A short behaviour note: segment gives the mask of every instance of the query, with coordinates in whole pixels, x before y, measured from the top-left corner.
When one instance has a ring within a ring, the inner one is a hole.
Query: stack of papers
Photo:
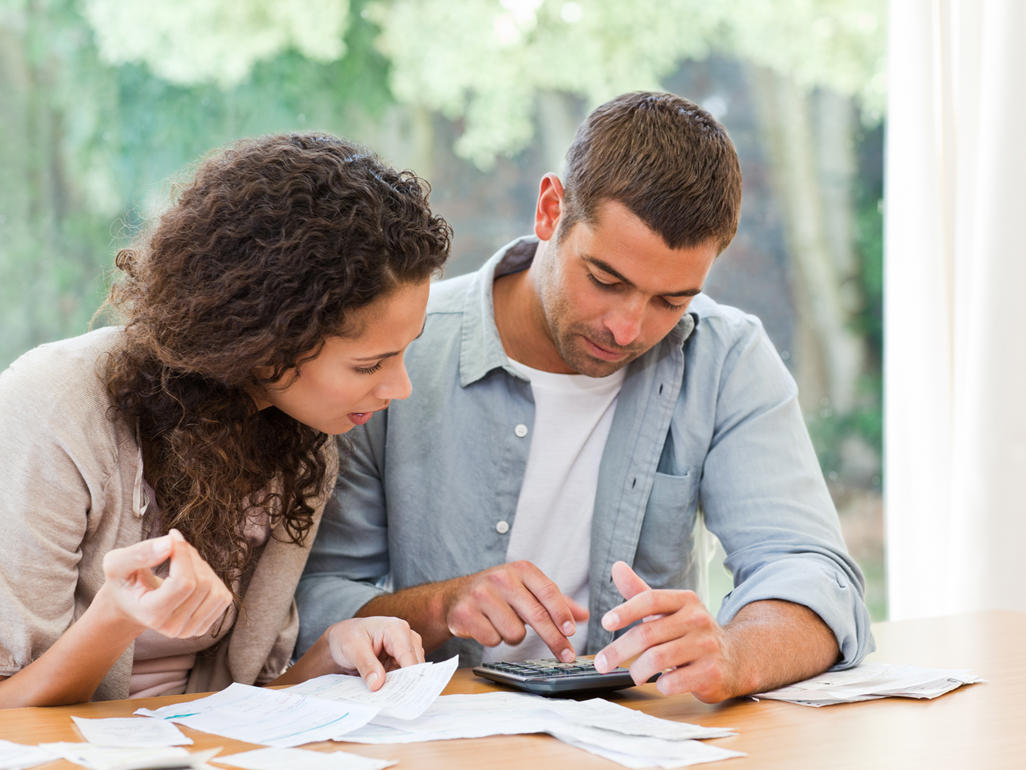
[[[759,694],[753,697],[778,700],[814,707],[892,697],[921,698],[934,698],[966,684],[978,683],[984,681],[969,669],[942,669],[877,663],[863,664],[848,670],[827,672],[819,676],[781,688]]]
[[[406,722],[380,716],[371,723],[344,736],[346,741],[374,744],[401,743],[476,737],[501,734],[547,733],[565,742],[630,767],[679,767],[744,755],[738,752],[701,743],[698,739],[726,737],[734,734],[730,728],[712,728],[660,719],[601,699],[582,701],[552,699],[520,693],[495,692],[482,694],[441,696],[418,720]]]
[[[451,679],[458,665],[458,655],[438,664],[429,662],[391,671],[387,674],[385,684],[377,691],[371,692],[360,677],[344,675],[326,675],[314,678],[288,689],[290,693],[330,700],[355,702],[377,708],[380,715],[406,720],[415,719],[431,706]]]
[[[456,657],[440,664],[426,663],[389,672],[384,686],[376,692],[369,691],[359,677],[335,675],[319,677],[281,691],[236,684],[210,696],[157,709],[138,709],[135,713],[147,718],[109,719],[73,719],[88,743],[46,745],[39,747],[9,746],[0,767],[27,767],[60,756],[99,770],[163,767],[205,768],[214,751],[190,754],[179,746],[193,742],[171,723],[247,742],[275,747],[218,758],[216,762],[257,770],[286,767],[302,770],[320,770],[328,767],[358,770],[380,770],[395,762],[339,752],[302,751],[293,747],[314,741],[341,740],[371,744],[416,742],[506,734],[547,733],[567,743],[633,768],[652,767],[674,768],[744,755],[699,741],[735,734],[728,728],[712,728],[660,719],[601,699],[582,701],[554,699],[512,692],[439,696],[456,670]]]
[[[189,745],[194,742],[170,722],[153,719],[123,718],[113,718],[91,719],[72,716],[72,720],[85,740],[93,744],[112,747],[145,747]]]
[[[0,739],[0,768],[7,770],[20,770],[53,761],[60,758],[60,754],[41,746],[24,745]]]
[[[251,743],[282,747],[292,747],[311,742],[330,740],[367,723],[378,712],[376,708],[355,703],[335,702],[295,695],[283,690],[278,691],[234,683],[224,690],[202,699],[168,706],[156,710],[138,709],[136,714],[175,722],[197,730]]]
[[[384,685],[376,692],[371,692],[359,677],[338,675],[319,677],[286,690],[273,690],[234,683],[224,690],[208,697],[155,710],[139,709],[136,714],[178,723],[198,730],[252,743],[287,748],[313,742],[337,739],[362,726],[378,715],[393,715],[405,720],[417,717],[436,699],[455,671],[459,659],[454,657],[443,663],[425,663],[389,672]]]
[[[221,765],[230,765],[252,770],[382,770],[396,764],[395,760],[371,758],[341,751],[329,752],[308,751],[292,748],[269,748],[216,757],[221,749],[210,749],[191,753],[182,748],[160,746],[144,747],[112,746],[73,742],[45,743],[38,746],[28,746],[0,740],[0,770],[23,770],[63,759],[93,770],[221,770],[207,763],[213,761]],[[130,720],[139,723],[156,722],[152,719],[138,718]]]
[[[679,767],[742,755],[697,741],[734,734],[731,730],[662,720],[600,699],[586,701],[556,700],[527,694],[499,692],[474,695],[439,696],[459,663],[455,657],[441,664],[426,663],[389,672],[384,687],[371,693],[359,677],[336,675],[321,676],[279,692],[237,684],[209,697],[156,710],[140,709],[139,714],[182,724],[198,730],[283,749],[329,739],[374,744],[404,743],[505,734],[548,733],[570,744],[631,767]],[[247,766],[274,766],[280,755],[258,754],[250,756],[235,755]],[[311,769],[324,761],[322,756],[306,757]]]
[[[662,719],[597,698],[581,702],[510,692],[440,696],[458,666],[455,657],[443,663],[425,663],[389,672],[384,687],[371,693],[359,677],[336,675],[319,677],[282,691],[235,684],[211,696],[154,710],[140,709],[135,712],[151,719],[73,719],[88,743],[57,743],[27,746],[0,740],[0,770],[23,770],[61,757],[97,770],[126,770],[164,767],[205,769],[218,750],[190,753],[179,746],[193,743],[172,722],[246,742],[276,747],[231,755],[214,761],[254,770],[348,768],[352,770],[381,770],[395,762],[340,752],[301,751],[294,747],[311,741],[340,740],[370,744],[389,744],[478,737],[502,734],[547,733],[567,743],[631,768],[675,768],[745,755],[700,741],[733,735],[731,728],[710,728]],[[934,698],[963,685],[984,681],[969,670],[928,668],[875,663],[832,672],[754,697],[818,706],[891,697]]]
[[[180,747],[116,747],[96,745],[89,743],[60,742],[42,744],[38,746],[21,746],[17,744],[8,744],[22,750],[34,750],[40,753],[27,764],[6,764],[10,757],[5,746],[0,745],[0,768],[7,770],[26,768],[63,758],[92,770],[157,770],[161,768],[172,768],[176,770],[218,770],[206,763],[209,759],[218,753],[219,749],[213,749],[191,753]],[[0,740],[0,744],[8,743]]]
[[[220,757],[216,761],[220,764],[232,765],[250,770],[380,770],[396,764],[396,761],[372,758],[341,751],[329,752],[312,751],[292,748],[267,748]]]

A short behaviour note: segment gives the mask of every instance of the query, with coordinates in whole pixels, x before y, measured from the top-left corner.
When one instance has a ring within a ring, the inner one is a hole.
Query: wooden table
[[[970,668],[988,681],[963,688],[931,701],[891,699],[826,707],[818,709],[770,701],[738,700],[715,706],[700,703],[689,695],[661,697],[651,684],[632,689],[615,698],[616,702],[668,719],[736,728],[738,735],[711,743],[748,753],[746,757],[706,766],[743,770],[747,768],[974,768],[1026,768],[1026,655],[1023,650],[1026,633],[1026,613],[990,612],[922,620],[880,623],[873,627],[879,649],[870,660],[952,668]],[[388,746],[323,743],[303,747],[330,750],[339,748],[356,753],[400,760],[399,769],[466,768],[615,768],[621,766],[569,746],[545,735],[523,735]],[[69,716],[101,717],[126,716],[142,705],[153,708],[197,696],[166,697],[86,704],[72,707],[28,708],[0,711],[0,738],[26,743],[81,740]],[[226,755],[254,746],[182,728],[196,741],[194,748],[222,746]],[[446,693],[487,692],[494,688],[461,669],[447,688]],[[49,764],[45,768],[76,767],[64,761]]]

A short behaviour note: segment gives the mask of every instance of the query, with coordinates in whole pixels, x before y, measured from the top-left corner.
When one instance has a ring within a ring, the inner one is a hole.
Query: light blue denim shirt
[[[623,600],[610,577],[613,562],[624,559],[654,588],[692,588],[701,565],[694,563],[692,541],[698,516],[723,544],[735,585],[719,610],[718,621],[726,624],[744,604],[767,599],[787,600],[812,608],[833,631],[841,649],[841,666],[855,665],[873,646],[861,572],[846,551],[836,515],[798,407],[796,386],[757,319],[699,294],[672,333],[629,366],[601,463],[590,543],[567,543],[567,548],[589,547],[590,616],[596,619]],[[414,392],[343,439],[343,466],[335,501],[326,511],[297,594],[301,620],[298,653],[310,646],[330,623],[349,617],[378,593],[465,575],[504,563],[531,440],[534,412],[531,386],[510,367],[493,319],[492,285],[495,278],[528,267],[537,242],[524,238],[501,249],[479,271],[433,285],[425,329],[405,355]],[[436,660],[460,652],[462,665],[476,664],[482,655],[479,643],[454,638],[429,657]],[[592,622],[584,652],[595,652],[612,640],[613,634]]]

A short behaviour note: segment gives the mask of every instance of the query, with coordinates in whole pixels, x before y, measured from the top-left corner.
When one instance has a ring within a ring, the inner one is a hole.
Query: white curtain
[[[890,10],[885,235],[885,504],[890,617],[894,619],[993,608],[1026,609],[1026,3],[1022,0],[892,0]]]

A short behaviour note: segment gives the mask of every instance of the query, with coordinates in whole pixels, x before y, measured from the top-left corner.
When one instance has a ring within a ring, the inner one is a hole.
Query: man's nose
[[[612,334],[617,345],[621,347],[629,346],[640,336],[644,314],[644,306],[639,302],[623,303],[617,307],[606,316],[605,325]]]

